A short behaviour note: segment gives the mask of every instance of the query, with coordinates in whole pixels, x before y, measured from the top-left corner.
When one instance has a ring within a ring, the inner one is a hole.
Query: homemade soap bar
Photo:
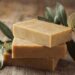
[[[60,59],[47,58],[25,58],[19,59],[15,58],[17,59],[12,59],[10,54],[8,53],[4,53],[4,63],[5,65],[18,66],[27,67],[35,69],[46,70],[50,70],[54,71],[56,67],[59,60]]]
[[[50,58],[48,57],[55,58],[60,58],[65,57],[67,51],[66,44],[62,44],[58,46],[50,48],[48,47],[36,44],[33,43],[29,41],[20,39],[18,38],[14,38],[12,45],[12,58]]]
[[[43,21],[35,19],[27,21],[17,23],[13,25],[13,33],[14,37],[15,37],[27,40],[31,41],[38,44],[50,47],[50,48],[58,45],[66,42],[70,40],[71,40],[71,28],[70,27],[66,27],[62,25],[58,25],[53,23],[50,23]]]

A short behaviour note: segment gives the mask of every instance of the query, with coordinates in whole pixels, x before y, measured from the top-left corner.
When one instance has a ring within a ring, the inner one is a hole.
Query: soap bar
[[[67,52],[66,44],[62,44],[58,46],[50,48],[48,47],[36,44],[33,43],[27,40],[20,39],[18,38],[14,38],[12,45],[12,58],[50,58],[48,57],[55,58],[59,58],[66,57],[64,56],[68,53]]]
[[[59,59],[47,58],[25,58],[19,59],[15,58],[17,59],[12,59],[10,54],[8,53],[4,53],[4,64],[7,65],[15,66],[19,66],[22,67],[20,66],[24,67],[36,69],[43,70],[47,70],[51,71],[49,70],[54,71],[57,66],[57,64],[59,61]]]
[[[66,42],[70,40],[71,40],[71,32],[72,32],[70,27],[62,26],[64,25],[59,25],[52,23],[47,22],[35,19],[30,20],[28,21],[29,20],[26,21],[17,23],[13,25],[13,33],[14,37],[23,39],[31,41],[38,44],[50,47],[50,48],[58,45]]]

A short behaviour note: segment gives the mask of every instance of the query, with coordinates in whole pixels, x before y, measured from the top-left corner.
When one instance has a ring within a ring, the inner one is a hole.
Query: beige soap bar
[[[15,37],[27,40],[31,41],[38,44],[50,47],[50,48],[58,45],[66,42],[70,40],[71,38],[71,28],[70,27],[66,27],[62,25],[58,25],[56,24],[50,23],[43,21],[35,19],[33,19],[31,20],[17,23],[13,25],[13,33],[14,37]]]
[[[58,64],[59,59],[47,58],[25,58],[19,59],[15,58],[17,59],[12,59],[10,54],[8,53],[4,53],[4,61],[5,65],[18,66],[26,67],[35,69],[46,70],[50,70],[54,71],[57,66],[57,62]]]
[[[32,43],[32,42],[25,40],[20,39],[18,38],[14,38],[12,46],[12,58],[50,58],[48,57],[55,58],[60,58],[65,57],[67,51],[66,44],[64,44],[54,47],[51,48],[44,46]]]

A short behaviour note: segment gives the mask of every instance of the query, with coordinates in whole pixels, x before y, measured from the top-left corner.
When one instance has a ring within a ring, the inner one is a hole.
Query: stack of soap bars
[[[13,25],[13,32],[14,38],[12,46],[12,61],[15,65],[18,64],[16,65],[27,66],[33,68],[39,69],[50,70],[54,70],[56,68],[57,64],[60,59],[64,59],[66,56],[66,54],[67,50],[66,45],[65,43],[69,41],[70,39],[71,41],[71,28],[60,25],[55,24],[46,22],[44,21],[39,20],[35,19],[31,19],[33,20],[29,20],[22,22],[17,23]]]

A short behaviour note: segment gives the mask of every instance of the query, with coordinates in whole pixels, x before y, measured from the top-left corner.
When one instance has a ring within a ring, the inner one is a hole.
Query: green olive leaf
[[[60,20],[57,14],[54,19],[54,23],[60,25],[61,23],[60,24]]]
[[[56,8],[56,14],[59,18],[61,22],[61,24],[66,25],[64,26],[68,26],[67,21],[67,15],[65,10],[63,6],[59,3],[57,3]]]
[[[39,16],[38,17],[39,21],[40,20],[49,22],[49,20],[43,17]]]
[[[0,45],[1,46],[0,49],[0,69],[2,69],[4,64],[4,56],[3,58],[4,49],[2,45]]]
[[[74,32],[75,32],[75,12],[71,14],[68,18],[68,26],[71,27]]]
[[[13,40],[13,36],[12,32],[4,23],[0,21],[0,29],[9,39]]]
[[[54,20],[54,14],[52,13],[54,13],[50,7],[46,7],[44,15],[44,17],[50,21],[51,22],[55,21]]]
[[[12,46],[11,48],[12,42],[8,41],[6,42],[3,43],[5,44],[0,44],[0,69],[2,69],[4,65],[4,59],[3,55],[5,51],[8,51],[6,52],[11,53],[11,50]]]
[[[3,44],[3,41],[0,40],[0,44]]]
[[[4,68],[3,67],[4,62],[4,58],[2,54],[0,54],[0,69]]]
[[[9,53],[11,53],[12,47],[12,42],[8,42],[10,43],[5,43],[5,50]]]

